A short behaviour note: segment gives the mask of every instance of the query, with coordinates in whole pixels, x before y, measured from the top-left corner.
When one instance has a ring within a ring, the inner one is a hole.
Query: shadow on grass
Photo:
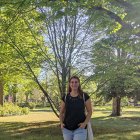
[[[8,122],[0,123],[0,130],[1,134],[0,136],[0,140],[6,140],[10,139],[15,140],[24,139],[22,140],[34,139],[43,140],[48,137],[48,138],[48,140],[50,139],[49,137],[55,136],[56,137],[61,137],[61,130],[58,121],[49,121],[47,122],[36,123],[32,123],[12,122]]]
[[[140,115],[140,112],[138,111],[123,111],[124,114],[133,114]]]
[[[95,138],[95,140],[140,140],[140,122],[135,120],[136,121],[126,119],[124,116],[124,118],[120,117],[97,117],[92,119],[92,126]]]
[[[0,140],[45,140],[63,140],[61,130],[58,121],[46,121],[44,122],[39,122],[41,123],[36,122],[32,123],[14,122],[1,122],[0,125]],[[97,117],[92,119],[92,127],[94,132],[95,138],[95,140],[101,140],[99,139],[109,140],[113,139],[114,140],[130,140],[131,137],[132,139],[133,140],[140,140],[137,138],[140,138],[140,128],[140,122],[135,121],[131,120],[128,120],[124,118],[123,119],[119,117]]]
[[[131,120],[140,122],[140,117],[124,117],[120,119],[127,120],[129,120],[127,121]]]
[[[140,140],[140,133],[136,132],[138,133],[133,134],[133,131],[132,133],[128,132],[129,133],[125,132],[127,133],[120,132],[122,133],[114,133],[110,134],[96,135],[98,136],[94,137],[94,140]]]
[[[97,134],[103,134],[118,133],[131,132],[136,131],[140,131],[140,121],[136,120],[138,119],[132,120],[128,119],[125,117],[111,117],[107,116],[109,117],[97,117],[92,119],[92,126],[95,133],[95,134],[99,135]]]

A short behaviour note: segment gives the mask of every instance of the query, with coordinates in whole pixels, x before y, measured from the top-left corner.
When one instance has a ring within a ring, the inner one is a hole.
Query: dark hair
[[[83,98],[83,90],[81,88],[80,81],[79,77],[75,76],[73,76],[69,79],[68,86],[68,93],[72,92],[71,91],[70,83],[72,79],[77,79],[79,83],[78,92],[81,98],[82,96]]]

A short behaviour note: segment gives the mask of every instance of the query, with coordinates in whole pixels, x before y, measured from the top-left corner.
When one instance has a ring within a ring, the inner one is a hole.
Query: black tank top
[[[65,128],[69,129],[70,130],[74,130],[80,127],[79,126],[78,124],[84,122],[86,118],[85,111],[85,107],[84,100],[83,98],[79,96],[75,97],[73,97],[69,94],[65,95],[62,98],[62,99],[65,103],[66,110],[64,120]],[[85,93],[84,92],[85,100],[85,101],[89,99],[89,95]],[[66,103],[65,100],[65,98],[66,99]],[[66,98],[65,97],[66,95]]]

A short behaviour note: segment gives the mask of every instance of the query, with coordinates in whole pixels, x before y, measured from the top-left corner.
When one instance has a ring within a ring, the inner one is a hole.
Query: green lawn
[[[123,109],[122,116],[120,117],[106,117],[110,115],[111,111],[105,110],[105,108],[101,107],[100,109],[98,106],[97,110],[95,107],[95,111],[93,115],[92,124],[95,134],[95,140],[140,140],[140,108],[127,108]]]
[[[59,127],[59,122],[58,120],[52,112],[43,110],[34,110],[28,115],[18,116],[4,117],[0,117],[0,140],[63,140],[60,128]],[[123,108],[123,115],[120,117],[108,117],[110,113],[110,109],[106,107],[96,107],[92,117],[92,124],[94,132],[95,139],[93,140],[140,140],[140,108]]]

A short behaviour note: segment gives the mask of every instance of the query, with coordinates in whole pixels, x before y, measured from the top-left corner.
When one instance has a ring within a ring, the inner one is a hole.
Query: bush
[[[31,108],[29,109],[34,109],[36,107],[36,103],[32,102],[28,102],[27,105],[27,107]]]
[[[36,107],[36,103],[34,102],[26,102],[28,103],[23,103],[17,104],[21,107],[27,107],[31,109],[34,109]]]
[[[23,109],[22,107],[22,114],[26,114],[25,115],[29,114],[29,108],[28,107],[24,107]]]
[[[27,108],[23,108],[16,105],[12,103],[6,103],[2,106],[0,106],[0,116],[5,116],[18,115],[22,115],[30,113],[29,112],[29,108],[25,107]]]

